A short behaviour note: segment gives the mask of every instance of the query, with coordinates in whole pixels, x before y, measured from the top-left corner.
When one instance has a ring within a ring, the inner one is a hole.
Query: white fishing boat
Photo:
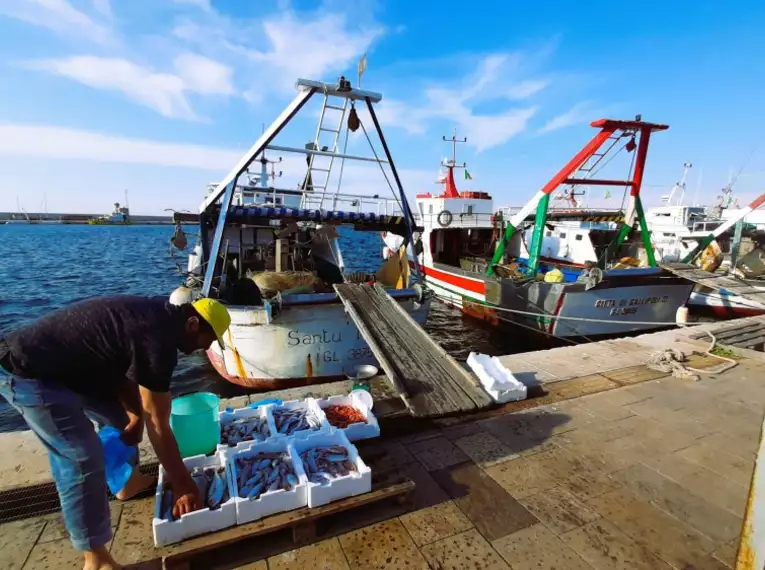
[[[714,207],[684,205],[685,180],[690,164],[686,163],[682,178],[674,187],[661,206],[645,209],[645,222],[650,234],[650,244],[656,262],[667,263],[680,262],[695,263],[705,270],[714,271],[722,264],[723,255],[716,240],[745,218],[749,221],[763,202],[764,194],[745,207],[728,210],[733,202],[730,183],[723,191]],[[542,246],[541,266],[546,270],[553,264],[559,264],[568,281],[576,280],[587,261],[604,260],[608,245],[617,233],[618,227],[624,218],[621,211],[589,211],[577,221],[563,221],[559,219],[576,215],[577,210],[558,210],[552,212],[551,216],[559,220],[548,220]],[[687,305],[692,314],[720,319],[739,318],[765,314],[765,304],[756,300],[697,285],[689,297]],[[754,274],[765,275],[765,268],[761,267],[759,271],[749,270],[747,275],[739,271],[741,264],[759,265],[764,252],[759,247],[737,261],[732,259],[743,279]],[[631,251],[643,265],[648,262],[646,242]],[[744,281],[749,290],[765,290],[765,281],[749,278]],[[528,254],[522,242],[521,259],[525,261]],[[525,243],[530,241],[532,229],[526,231]]]
[[[414,227],[407,200],[373,107],[382,99],[382,94],[354,88],[342,77],[337,85],[298,79],[298,95],[221,182],[211,185],[197,215],[175,214],[176,222],[199,220],[200,239],[189,256],[187,284],[172,294],[176,303],[200,296],[216,297],[227,304],[232,320],[222,351],[216,342],[207,352],[212,365],[227,380],[246,387],[266,390],[353,376],[363,366],[377,364],[371,350],[347,314],[332,285],[340,283],[374,281],[386,287],[389,294],[420,324],[425,323],[431,298],[425,288],[410,279],[409,266],[403,255],[389,259],[376,271],[349,272],[343,259],[341,232],[393,232],[410,241]],[[395,180],[391,198],[340,192],[345,161],[372,163],[380,180]],[[313,97],[321,98],[320,119],[314,140],[303,147],[276,145],[276,137]],[[306,170],[297,189],[279,189],[270,185],[278,176],[268,174],[266,151],[301,154],[306,160]],[[362,128],[372,152],[362,156],[345,153],[349,132]],[[356,109],[357,104],[366,111],[372,122],[364,126]],[[173,241],[179,247],[186,247],[182,231],[177,228]],[[260,162],[260,173],[248,169]],[[377,135],[375,146],[369,135]]]
[[[443,193],[436,195],[429,193],[418,194],[416,219],[423,228],[419,241],[415,243],[416,258],[425,275],[425,282],[441,300],[461,309],[467,314],[496,324],[511,322],[550,336],[560,338],[582,337],[588,339],[631,333],[670,326],[675,322],[677,310],[686,304],[694,285],[656,266],[655,260],[651,258],[651,267],[602,270],[594,267],[587,278],[578,278],[582,267],[577,260],[597,262],[609,246],[619,251],[636,221],[640,222],[644,243],[649,239],[640,199],[640,191],[650,135],[668,127],[638,120],[632,121],[599,120],[593,123],[600,131],[532,200],[510,217],[494,208],[491,196],[487,192],[457,190],[454,180],[454,169],[466,167],[456,162],[456,138],[446,139],[455,145],[453,157],[441,165],[446,168]],[[631,190],[627,217],[620,212],[573,209],[547,211],[551,194],[562,184],[573,186],[585,183],[589,185],[627,186]],[[625,181],[575,177],[574,172],[590,173],[609,151],[625,140],[621,150],[637,152],[631,178]],[[544,282],[545,259],[569,260],[569,279],[563,282]],[[397,251],[402,241],[386,233],[384,255]]]

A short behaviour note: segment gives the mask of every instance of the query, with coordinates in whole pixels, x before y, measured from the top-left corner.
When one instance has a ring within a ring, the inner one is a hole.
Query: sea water
[[[94,296],[125,294],[167,296],[184,281],[180,273],[186,270],[186,253],[171,249],[169,241],[173,231],[172,226],[0,225],[0,336],[57,308]],[[521,336],[485,327],[434,301],[425,328],[453,357],[464,360],[471,350],[491,354],[503,354],[518,351]],[[209,390],[226,398],[244,393],[241,389],[221,379],[208,363],[203,353],[179,357],[172,384],[175,394]],[[382,240],[377,232],[362,233],[340,228],[341,246],[347,271],[375,270],[381,262]],[[22,418],[0,397],[0,432],[27,428]],[[185,226],[190,244],[194,243],[196,226]]]

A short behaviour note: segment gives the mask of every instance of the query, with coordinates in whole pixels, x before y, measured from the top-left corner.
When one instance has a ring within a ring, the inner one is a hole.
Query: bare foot
[[[136,466],[127,482],[122,490],[116,494],[117,499],[124,501],[134,497],[149,490],[156,486],[157,478],[153,476],[145,475],[141,473],[140,469]]]
[[[84,553],[85,561],[84,566],[84,570],[123,570],[123,566],[115,561],[105,547],[101,547]]]

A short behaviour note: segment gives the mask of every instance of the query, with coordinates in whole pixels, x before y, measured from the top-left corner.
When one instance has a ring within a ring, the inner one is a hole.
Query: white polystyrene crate
[[[348,475],[335,478],[323,485],[317,484],[307,480],[307,488],[308,506],[312,508],[326,504],[339,499],[370,492],[372,483],[371,470],[362,460],[357,449],[341,430],[334,430],[330,432],[310,434],[304,437],[293,439],[290,445],[294,450],[296,459],[301,463],[301,468],[307,479],[307,471],[303,468],[300,453],[313,448],[334,446],[338,445],[347,448],[349,457],[356,467],[358,471]]]
[[[219,417],[221,429],[232,421],[247,417],[265,417],[267,422],[270,434],[266,441],[275,437],[276,431],[272,416],[269,414],[267,409],[273,405],[262,405],[254,409],[248,407],[236,409],[232,411],[225,411],[219,412]],[[229,447],[221,441],[218,445],[218,451],[224,450],[228,452],[239,449],[243,449],[254,443],[262,443],[251,440],[243,441],[234,446]]]
[[[155,496],[155,511],[152,523],[155,546],[159,547],[179,542],[188,538],[234,526],[236,522],[236,508],[229,482],[228,473],[223,477],[230,498],[217,509],[213,510],[206,508],[186,514],[176,521],[169,521],[161,518],[161,499],[165,481],[167,477],[164,469],[160,468],[157,490]],[[190,472],[195,467],[218,467],[225,466],[225,453],[217,453],[213,456],[197,455],[182,460]]]
[[[237,524],[242,524],[260,519],[272,514],[293,510],[307,505],[307,480],[300,461],[289,447],[287,437],[260,443],[252,443],[246,448],[239,448],[229,452],[227,461],[228,465],[227,474],[229,478],[229,483],[236,507]],[[262,452],[268,453],[279,452],[287,452],[298,480],[298,485],[293,489],[288,491],[283,489],[262,493],[257,499],[251,500],[239,496],[238,472],[234,476],[235,460],[239,457],[250,457]]]
[[[289,439],[296,438],[301,438],[311,434],[329,432],[329,426],[324,413],[313,398],[309,397],[303,400],[297,400],[287,401],[280,405],[273,405],[269,406],[267,412],[270,416],[270,420],[276,431],[276,425],[273,414],[277,410],[281,408],[293,409],[300,408],[307,408],[313,411],[320,421],[320,426],[318,430],[312,429],[307,429],[294,432],[289,435],[276,433],[275,438],[285,438]]]
[[[323,409],[333,405],[344,405],[351,406],[359,410],[366,419],[366,423],[358,423],[352,424],[345,428],[334,427],[327,418],[328,427],[344,432],[350,442],[359,440],[377,437],[380,435],[380,429],[378,421],[367,404],[359,397],[358,392],[353,392],[347,396],[332,396],[328,398],[315,400],[318,406]]]

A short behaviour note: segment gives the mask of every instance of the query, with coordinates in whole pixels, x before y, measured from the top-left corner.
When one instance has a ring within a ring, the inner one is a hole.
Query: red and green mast
[[[489,275],[494,274],[494,267],[502,261],[507,246],[516,231],[532,212],[536,208],[532,238],[529,250],[528,272],[534,274],[538,271],[544,228],[547,218],[550,196],[562,184],[573,186],[581,185],[624,186],[630,189],[630,195],[626,216],[616,239],[615,248],[619,248],[628,236],[636,221],[639,223],[642,239],[650,266],[656,266],[654,253],[640,197],[640,193],[651,132],[669,129],[667,125],[643,122],[639,116],[633,121],[601,119],[594,122],[590,125],[601,130],[508,222],[503,236],[498,244],[492,261],[487,271]],[[624,149],[628,152],[637,151],[632,177],[626,180],[612,180],[581,177],[571,177],[575,172],[590,173],[623,138],[628,138],[627,143],[616,151]],[[608,147],[599,152],[607,141],[611,141]]]

